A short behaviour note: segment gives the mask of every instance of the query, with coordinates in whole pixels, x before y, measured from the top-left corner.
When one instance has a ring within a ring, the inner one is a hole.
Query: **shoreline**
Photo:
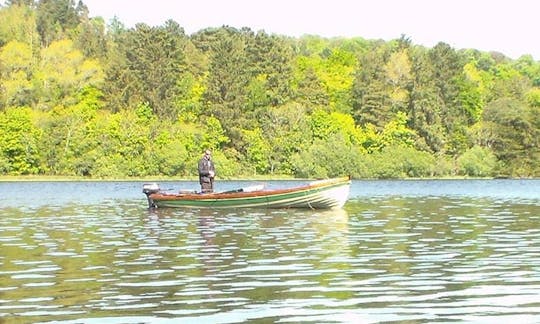
[[[0,175],[0,183],[5,182],[159,182],[188,181],[198,181],[198,177],[168,177],[164,176],[146,177],[120,178],[91,178],[71,176],[52,176],[38,175],[18,176]],[[450,177],[437,177],[415,178],[390,178],[386,179],[372,178],[353,178],[353,180],[366,181],[371,181],[384,180],[382,181],[397,180],[403,181],[410,180],[506,180],[538,180],[539,178],[519,178],[475,177],[454,176]],[[268,176],[257,175],[250,177],[229,177],[216,179],[216,181],[247,181],[296,180],[301,181],[318,180],[309,178],[296,178],[284,175]]]
[[[156,182],[161,181],[165,182],[180,181],[198,181],[198,177],[177,177],[157,176],[153,177],[149,176],[148,177],[104,178],[92,178],[72,176],[50,176],[40,175],[18,176],[0,175],[0,183],[3,182],[146,182]],[[217,178],[216,181],[247,181],[251,180],[255,181],[268,180],[307,180],[305,179],[295,178],[288,176],[255,176],[251,177],[235,177]]]

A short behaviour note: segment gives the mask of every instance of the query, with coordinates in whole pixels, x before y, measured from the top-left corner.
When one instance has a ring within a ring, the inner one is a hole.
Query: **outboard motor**
[[[146,183],[148,184],[143,184],[143,192],[147,197],[149,208],[153,208],[157,207],[151,197],[149,196],[160,191],[159,185],[156,183]]]

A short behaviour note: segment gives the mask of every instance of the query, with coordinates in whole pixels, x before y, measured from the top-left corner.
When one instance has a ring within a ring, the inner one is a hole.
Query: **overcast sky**
[[[294,36],[312,34],[327,37],[339,36],[389,40],[398,38],[403,34],[410,38],[414,44],[419,44],[431,47],[440,41],[447,43],[456,49],[473,48],[485,51],[498,51],[514,59],[526,54],[532,54],[535,60],[540,60],[540,1],[536,0],[363,0],[192,0],[182,0],[83,0],[90,10],[90,16],[102,16],[108,22],[115,16],[129,28],[140,22],[153,26],[162,25],[167,19],[174,19],[189,34],[208,27],[219,27],[225,25],[239,28],[248,27],[255,31],[263,30],[267,33]]]

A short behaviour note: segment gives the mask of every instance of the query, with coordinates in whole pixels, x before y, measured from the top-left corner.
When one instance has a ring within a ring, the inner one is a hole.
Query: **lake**
[[[363,181],[355,180],[352,185],[350,199],[342,210],[230,210],[148,209],[141,182],[0,182],[0,322],[11,323],[380,323],[404,322],[409,323],[459,322],[468,323],[540,323],[540,180],[439,180]],[[248,181],[219,181],[216,190],[228,190],[244,186]],[[179,188],[199,188],[195,182],[166,182],[161,187]],[[293,186],[303,181],[258,181],[268,187]]]

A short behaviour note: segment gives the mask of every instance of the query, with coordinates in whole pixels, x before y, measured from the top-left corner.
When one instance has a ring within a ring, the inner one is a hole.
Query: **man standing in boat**
[[[211,159],[211,151],[207,149],[202,157],[199,161],[198,166],[199,179],[202,193],[208,193],[213,192],[213,186],[215,173],[215,169],[214,164]]]

